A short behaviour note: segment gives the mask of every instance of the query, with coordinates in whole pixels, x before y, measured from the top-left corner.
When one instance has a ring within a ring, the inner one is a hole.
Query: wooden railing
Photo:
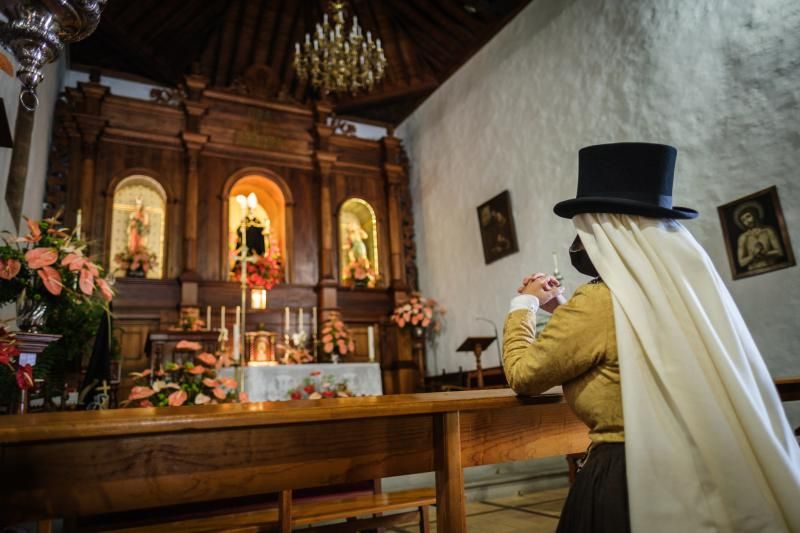
[[[0,523],[13,524],[27,520],[81,516],[261,494],[275,491],[350,482],[435,470],[439,531],[465,532],[463,467],[580,452],[588,446],[587,429],[571,412],[560,395],[521,399],[506,389],[308,401],[282,402],[11,416],[0,418]]]

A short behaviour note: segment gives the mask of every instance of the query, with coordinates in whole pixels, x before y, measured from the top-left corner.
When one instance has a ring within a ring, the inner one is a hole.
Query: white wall
[[[569,267],[566,250],[574,234],[571,222],[552,215],[552,205],[575,194],[577,179],[577,150],[584,145],[621,141],[661,142],[678,146],[675,203],[700,209],[701,218],[685,223],[710,254],[742,310],[773,375],[800,375],[800,268],[796,267],[732,282],[716,206],[771,185],[777,185],[796,254],[800,238],[800,4],[795,0],[762,0],[755,2],[724,0],[536,0],[437,91],[398,130],[410,154],[421,286],[423,293],[438,298],[448,309],[447,328],[427,363],[430,370],[474,369],[473,357],[453,351],[465,336],[490,333],[491,327],[474,319],[485,315],[501,326],[510,299],[525,273],[552,269],[551,251],[558,250],[569,288],[585,281]],[[505,189],[510,190],[521,252],[485,266],[475,207]],[[484,356],[484,366],[499,365],[496,349]]]
[[[47,66],[44,72],[45,78],[38,88],[39,106],[34,117],[34,125],[31,140],[31,150],[29,158],[24,200],[22,214],[31,218],[40,218],[43,204],[54,110],[61,84],[65,64],[62,59]],[[0,148],[0,231],[18,232],[5,200],[5,194],[12,153],[12,148]],[[8,119],[10,130],[13,138],[17,110],[18,98],[21,85],[17,78],[10,78],[4,73],[0,73],[0,92]],[[16,72],[17,65],[14,61],[13,65]],[[28,230],[20,228],[23,234]],[[13,57],[7,54],[12,61]]]

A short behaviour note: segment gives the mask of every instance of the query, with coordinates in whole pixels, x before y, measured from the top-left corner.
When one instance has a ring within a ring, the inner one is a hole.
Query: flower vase
[[[332,353],[331,356],[331,360],[332,364],[338,364],[340,359],[340,357],[338,353]]]
[[[411,328],[412,335],[413,337],[418,340],[423,339],[425,336],[425,331],[426,331],[423,327],[419,326],[415,326]]]
[[[45,325],[47,314],[47,303],[43,301],[28,297],[26,292],[23,292],[16,302],[17,325],[20,330],[29,333],[38,333]]]
[[[367,288],[369,283],[367,279],[354,279],[353,282],[353,286],[356,288]]]
[[[126,270],[126,277],[133,278],[144,278],[146,277],[146,273],[141,269],[132,270],[128,269],[130,270]]]

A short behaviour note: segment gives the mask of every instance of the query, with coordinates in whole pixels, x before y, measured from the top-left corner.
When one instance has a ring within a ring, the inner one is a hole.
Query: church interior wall
[[[586,281],[569,266],[567,250],[575,232],[571,223],[552,214],[554,203],[574,196],[577,182],[577,152],[583,146],[607,142],[644,141],[671,144],[678,148],[674,203],[699,209],[701,218],[684,224],[707,251],[740,308],[774,377],[800,374],[800,330],[796,327],[800,306],[800,268],[793,267],[733,282],[716,206],[776,184],[796,254],[800,240],[800,135],[800,70],[796,52],[800,47],[800,4],[791,0],[748,2],[708,0],[645,0],[636,2],[540,0],[532,3],[428,99],[397,131],[409,150],[422,292],[439,299],[448,309],[448,326],[428,360],[428,372],[474,368],[473,358],[453,351],[467,335],[492,334],[491,327],[474,319],[487,316],[500,326],[523,275],[553,268],[552,252],[557,251],[568,292]],[[484,262],[475,207],[506,189],[510,190],[520,252],[488,265]],[[498,366],[498,351],[492,347],[484,357],[484,366]]]

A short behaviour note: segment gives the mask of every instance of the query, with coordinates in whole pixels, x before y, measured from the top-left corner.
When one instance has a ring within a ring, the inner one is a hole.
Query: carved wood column
[[[328,102],[316,102],[314,110],[315,115],[314,134],[316,142],[316,148],[314,156],[320,182],[320,269],[319,292],[320,321],[327,319],[330,312],[338,308],[338,300],[337,295],[338,283],[336,278],[335,265],[336,256],[333,235],[335,224],[333,209],[333,200],[331,192],[332,173],[336,163],[337,155],[329,151],[329,140],[334,131],[328,124],[328,118],[333,110]]]
[[[94,233],[95,227],[94,220],[95,212],[94,207],[96,202],[95,187],[95,170],[97,154],[97,142],[106,124],[105,120],[95,116],[80,114],[75,115],[80,134],[81,144],[80,197],[79,205],[82,211],[83,226],[82,233],[85,239],[89,241],[94,241],[98,237]]]
[[[183,132],[182,136],[185,145],[187,170],[186,179],[184,226],[184,266],[181,280],[194,280],[198,279],[197,270],[197,261],[198,249],[197,242],[199,195],[199,173],[198,169],[199,157],[203,147],[208,140],[208,136],[195,133]]]
[[[390,267],[392,280],[391,285],[395,290],[406,291],[408,286],[406,278],[403,239],[402,214],[400,207],[401,203],[402,185],[407,178],[404,167],[399,163],[400,140],[393,137],[384,137],[382,141],[384,149],[384,156],[383,171],[387,186],[387,199],[390,245]]]
[[[80,206],[85,226],[82,230],[85,238],[90,241],[96,240],[99,236],[95,234],[96,227],[94,219],[96,214],[95,207],[96,200],[95,191],[95,168],[97,156],[97,143],[101,134],[107,123],[105,119],[101,118],[101,108],[103,100],[110,91],[109,87],[96,83],[93,78],[93,82],[79,83],[79,90],[78,105],[80,112],[74,115],[77,123],[81,138]]]

